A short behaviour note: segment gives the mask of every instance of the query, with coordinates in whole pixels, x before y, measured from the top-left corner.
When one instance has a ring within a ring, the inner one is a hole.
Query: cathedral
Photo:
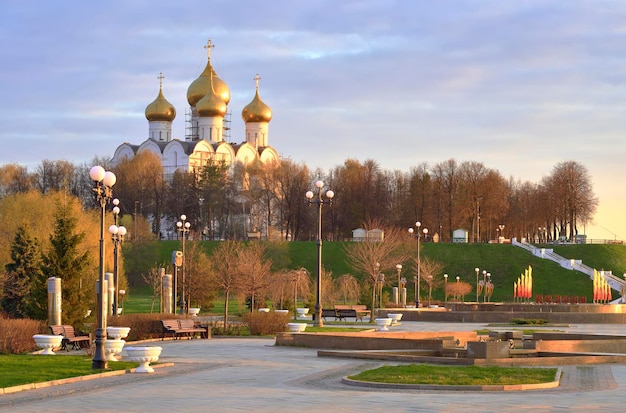
[[[144,151],[152,152],[160,157],[165,175],[172,175],[175,171],[193,172],[210,162],[224,162],[231,166],[237,163],[248,165],[257,161],[267,164],[280,161],[278,152],[269,145],[268,135],[272,112],[269,106],[260,98],[258,73],[254,79],[256,83],[256,92],[250,103],[242,109],[241,115],[245,126],[245,141],[238,143],[228,142],[228,106],[230,99],[230,88],[216,73],[211,63],[211,50],[214,46],[210,40],[205,47],[208,57],[205,69],[189,86],[187,92],[187,100],[190,106],[186,122],[186,131],[184,140],[172,138],[172,123],[176,116],[176,108],[164,97],[162,85],[163,75],[159,75],[160,87],[157,98],[146,107],[145,116],[148,121],[148,138],[139,145],[124,143],[116,149],[112,160],[113,166],[124,159],[129,159]]]

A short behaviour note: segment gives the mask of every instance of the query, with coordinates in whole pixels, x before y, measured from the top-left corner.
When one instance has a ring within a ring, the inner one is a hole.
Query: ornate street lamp
[[[113,311],[112,313],[114,317],[118,315],[119,301],[119,295],[118,291],[119,283],[119,268],[118,264],[119,254],[119,248],[123,242],[127,231],[124,226],[117,226],[119,213],[120,214],[119,201],[116,197],[112,202],[114,206],[113,208],[114,224],[108,228],[112,238],[114,249],[114,268],[113,272],[114,276],[114,286],[115,290],[113,306]]]
[[[397,283],[397,290],[396,301],[396,305],[398,305],[400,304],[401,284],[401,274],[402,266],[401,264],[397,264],[396,266],[398,282]]]
[[[447,288],[448,274],[444,274],[444,302],[447,302]]]
[[[420,298],[419,300],[421,278],[420,273],[420,264],[421,260],[420,255],[420,241],[421,233],[420,235],[421,222],[417,221],[415,225],[417,229],[416,232],[413,228],[409,228],[408,231],[411,236],[415,233],[417,242],[417,285],[415,297],[415,308],[418,308],[420,304]],[[428,233],[428,229],[424,228],[422,232],[426,235]]]
[[[189,232],[191,224],[187,221],[186,222],[187,218],[184,214],[180,216],[180,221],[176,222],[177,230],[181,235],[182,249],[182,261],[181,265],[182,281],[182,292],[180,302],[180,314],[186,314],[187,310],[186,299],[185,282],[186,284],[185,275],[185,242],[186,234]]]
[[[322,282],[321,278],[322,274],[322,209],[323,205],[332,205],[334,193],[331,189],[325,192],[326,199],[323,198],[322,189],[324,185],[323,181],[319,180],[315,182],[315,186],[317,189],[317,198],[313,199],[315,195],[313,191],[307,191],[305,195],[309,205],[317,205],[318,209],[318,223],[317,246],[317,276],[316,299],[314,312],[315,316],[314,326],[319,327],[323,327],[322,314],[322,306],[321,302],[322,298]]]
[[[478,280],[479,274],[480,269],[477,267],[473,270],[476,272],[476,301],[478,304],[479,300],[479,293],[480,295],[479,288],[479,278]]]
[[[116,177],[114,173],[109,171],[105,171],[103,167],[99,166],[93,166],[90,170],[89,174],[91,179],[94,183],[93,190],[96,201],[101,208],[100,221],[99,260],[99,265],[97,315],[95,335],[95,349],[92,364],[92,369],[107,369],[107,362],[105,352],[107,313],[104,307],[105,294],[107,293],[105,286],[105,271],[104,254],[105,246],[104,242],[105,224],[105,212],[106,206],[112,198],[112,188],[116,182]]]

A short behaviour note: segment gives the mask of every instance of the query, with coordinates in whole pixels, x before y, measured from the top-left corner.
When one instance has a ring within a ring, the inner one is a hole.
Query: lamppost
[[[182,279],[182,291],[180,305],[180,314],[186,314],[187,308],[186,304],[185,277],[185,242],[186,234],[189,232],[191,224],[187,221],[186,222],[187,218],[184,214],[180,216],[180,221],[176,222],[177,230],[181,235],[182,249],[182,261],[181,265]]]
[[[105,285],[105,271],[104,254],[105,246],[104,242],[105,224],[105,212],[106,206],[112,198],[112,188],[116,181],[116,177],[114,173],[109,171],[105,171],[103,167],[99,166],[93,166],[90,170],[89,175],[94,184],[92,189],[95,195],[95,198],[100,207],[100,228],[99,251],[99,280],[98,291],[97,315],[95,335],[95,349],[92,364],[92,369],[107,369],[107,362],[105,353],[106,331],[106,312],[104,306],[104,301],[106,292]]]
[[[317,246],[317,286],[316,290],[315,317],[314,326],[319,327],[323,327],[321,298],[322,292],[322,282],[321,278],[322,274],[322,211],[323,205],[332,205],[334,194],[335,193],[331,190],[326,191],[325,195],[327,199],[323,199],[322,189],[324,186],[324,181],[319,180],[314,183],[318,193],[317,199],[313,199],[314,195],[313,191],[307,191],[305,195],[309,205],[313,204],[318,206],[318,223]]]
[[[417,247],[417,291],[415,297],[415,308],[418,308],[420,304],[419,294],[420,292],[420,278],[421,280],[420,271],[420,239],[421,233],[420,235],[421,222],[417,221],[415,224],[417,231],[412,228],[409,228],[408,231],[411,236],[416,232]],[[428,233],[428,229],[424,228],[422,232],[426,235]]]
[[[397,264],[396,266],[397,274],[397,287],[396,304],[397,306],[400,302],[401,284],[401,279],[400,281],[401,275],[402,266],[401,264]]]
[[[124,298],[126,291],[123,289],[119,291],[119,295],[121,296],[121,307],[120,307],[123,312],[124,304]]]
[[[485,275],[487,276],[487,280],[485,283],[485,294],[486,296],[489,300],[490,302],[491,292],[487,290],[489,290],[492,288],[490,279],[491,275],[489,272]]]
[[[444,274],[444,302],[447,302],[447,288],[448,274]]]
[[[416,276],[415,275],[413,279],[414,281],[414,291],[415,303],[417,309],[417,299],[418,281],[418,277]]]
[[[485,270],[482,271],[483,277],[483,302],[485,302],[486,292],[486,285],[487,271]]]
[[[115,290],[113,306],[113,315],[114,317],[118,315],[119,299],[118,295],[119,279],[119,269],[118,264],[119,252],[119,248],[123,242],[127,231],[125,227],[117,225],[120,211],[119,205],[119,201],[116,197],[112,202],[114,206],[113,208],[114,224],[109,227],[109,231],[113,242],[114,250],[114,268],[113,272],[114,276],[114,286]]]
[[[474,270],[476,274],[476,301],[478,304],[479,300],[479,278],[478,280],[479,275],[479,271],[480,271],[478,267],[477,266]]]
[[[379,273],[378,278],[379,298],[379,309],[383,308],[382,307],[382,292],[385,281],[385,276],[383,273]]]

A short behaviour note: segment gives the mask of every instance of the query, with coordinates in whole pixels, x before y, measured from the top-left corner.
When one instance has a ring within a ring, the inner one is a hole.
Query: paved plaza
[[[157,368],[154,374],[129,374],[73,383],[0,396],[0,411],[21,412],[241,412],[467,412],[597,412],[621,410],[626,401],[626,365],[564,366],[562,385],[557,389],[517,392],[471,392],[411,390],[407,391],[385,390],[349,386],[341,383],[342,376],[380,365],[380,362],[332,358],[318,358],[316,349],[276,346],[271,338],[214,338],[210,340],[178,340],[152,343],[164,347],[160,361],[176,363],[173,367]],[[393,329],[397,331],[463,331],[484,328],[486,324],[404,322]],[[594,333],[626,335],[626,325],[574,325],[560,330]]]

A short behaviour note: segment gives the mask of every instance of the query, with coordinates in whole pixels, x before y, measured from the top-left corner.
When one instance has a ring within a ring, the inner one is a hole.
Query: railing
[[[557,263],[562,267],[567,269],[581,272],[588,275],[593,281],[594,273],[594,269],[582,263],[582,260],[568,259],[557,254],[552,249],[546,248],[540,248],[526,242],[518,242],[516,238],[513,238],[511,243],[515,246],[522,248],[530,252],[539,258],[548,259]],[[612,274],[612,271],[603,271],[597,271],[597,273],[601,274],[611,288],[612,289],[622,294],[626,286],[626,280],[620,278]],[[611,303],[617,303],[622,301],[622,297],[614,301]]]

